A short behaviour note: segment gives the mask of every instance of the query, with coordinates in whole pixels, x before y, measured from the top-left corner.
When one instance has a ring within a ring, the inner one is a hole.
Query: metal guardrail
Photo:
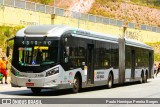
[[[135,23],[133,23],[129,22],[128,24],[129,28],[135,28]]]
[[[17,0],[15,0],[15,1],[14,7],[15,5],[15,7],[25,9],[25,4],[26,6],[25,1]]]
[[[46,12],[45,5],[40,4],[36,4],[36,11],[43,12],[45,13]]]
[[[31,10],[35,11],[36,10],[35,6],[37,5],[35,3],[27,2],[26,3],[26,8],[27,10]]]
[[[155,32],[160,33],[160,27],[151,26],[147,25],[142,25],[144,24],[140,25],[140,29],[143,30],[145,30]]]
[[[54,11],[54,7],[49,6],[46,6],[45,10],[46,8],[45,12],[48,14],[54,14],[52,12]]]
[[[0,4],[3,4],[3,0],[0,0]]]
[[[14,4],[15,6],[15,0],[3,0],[4,5],[10,6],[14,6],[15,8]]]
[[[55,8],[55,14],[59,16],[65,16],[75,18],[79,20],[82,19],[80,20],[85,20],[98,23],[107,24],[116,26],[121,27],[124,25],[124,21],[108,18],[106,17],[98,16],[90,14],[86,14],[73,11],[63,9],[56,7]],[[0,0],[0,5],[9,6],[19,8],[35,11],[41,12],[49,14],[54,14],[54,7],[52,6],[50,6],[42,4],[31,2],[23,0]],[[139,24],[139,29],[142,30],[146,30],[154,32],[156,32],[160,33],[160,27],[158,27],[146,25],[141,24],[140,26]],[[129,22],[127,26],[127,27],[132,28],[136,28],[137,24],[135,23]]]

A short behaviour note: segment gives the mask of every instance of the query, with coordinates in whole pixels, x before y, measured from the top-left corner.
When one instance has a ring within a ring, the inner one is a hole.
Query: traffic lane
[[[1,90],[0,95],[1,98],[5,96],[14,97],[30,97],[32,98],[37,97],[60,98],[147,98],[157,98],[155,97],[159,98],[160,97],[160,93],[159,90],[155,91],[155,88],[159,87],[154,85],[156,82],[156,80],[152,80],[151,78],[148,83],[142,84],[132,83],[128,83],[124,85],[120,86],[121,85],[115,85],[117,86],[111,89],[106,89],[106,86],[97,87],[87,88],[83,89],[80,93],[74,94],[73,94],[71,90],[59,90],[55,91],[51,90],[44,90],[43,92],[38,95],[34,95],[29,89],[25,88],[15,88],[11,87],[11,90],[7,90],[2,92]],[[148,93],[144,92],[146,91],[150,93]],[[159,82],[158,80],[157,85]]]
[[[73,95],[72,96],[76,95],[76,96],[81,93],[85,93],[92,92],[100,90],[106,90],[106,86],[102,86],[98,87],[94,87],[82,89],[79,93],[74,93],[73,94],[72,89],[67,89],[57,90],[47,89],[43,89],[41,93],[37,95],[34,95],[31,90],[23,87],[22,88],[18,88],[10,87],[11,88],[4,91],[0,91],[0,95],[1,93],[0,97],[4,95],[20,96],[22,97],[25,96],[23,97],[27,96],[25,97],[29,96],[38,97],[44,97],[42,98],[47,97],[52,97],[57,96],[55,97],[62,96],[66,96],[64,95],[69,96]]]
[[[59,90],[55,91],[48,89],[45,90],[45,89],[39,94],[36,95],[32,93],[33,92],[29,89],[23,88],[24,89],[11,90],[0,92],[0,97],[2,98],[4,96],[13,96],[15,99],[17,97],[18,99],[19,97],[21,98],[25,97],[23,98],[30,97],[30,98],[34,97],[32,98],[37,97],[44,97],[42,98],[47,97],[53,96],[52,97],[56,96],[60,96],[72,94],[73,93],[69,91],[71,90]]]
[[[39,97],[46,98],[97,98],[95,97],[102,98],[135,98],[160,98],[159,95],[159,90],[160,88],[158,88],[159,86],[160,79],[150,79],[148,83],[142,84],[133,83],[129,84],[125,84],[124,86],[116,85],[116,87],[112,89],[106,89],[104,85],[104,87],[99,87],[83,89],[82,92],[76,94],[72,94],[71,90],[67,90],[49,91],[46,90],[41,93],[41,94],[37,96],[33,95],[31,91],[29,89],[25,88],[15,88],[11,87],[6,89],[7,90],[0,93],[3,97],[4,99],[4,96],[10,98],[27,98],[25,97],[32,98],[41,98]],[[83,107],[100,107],[98,106],[105,107],[126,107],[130,106],[131,107],[138,107],[136,106],[145,107],[151,107],[149,106],[155,107],[160,106],[151,104],[147,105],[147,104],[126,104],[99,104],[101,105],[95,104],[84,104],[83,103]],[[81,107],[82,105],[80,104],[56,104],[52,105],[38,105],[38,107],[51,106],[53,107],[54,105],[57,107]],[[70,102],[76,101],[79,99],[72,99],[72,101],[67,100],[67,101],[64,102]],[[146,93],[145,94],[145,95],[142,93],[140,93],[141,91]],[[135,93],[131,93],[131,89],[133,92],[137,92]],[[148,91],[148,93],[147,94],[144,90]],[[35,107],[35,105],[30,105],[33,106]],[[28,105],[24,105],[22,106],[26,106]],[[117,97],[112,97],[115,96]],[[128,97],[131,96],[133,97]],[[6,104],[5,106],[7,107]],[[11,104],[10,107],[12,106]],[[156,89],[157,87],[158,89]],[[140,89],[140,92],[139,91]],[[156,90],[158,91],[155,91]],[[125,92],[127,93],[124,93]]]

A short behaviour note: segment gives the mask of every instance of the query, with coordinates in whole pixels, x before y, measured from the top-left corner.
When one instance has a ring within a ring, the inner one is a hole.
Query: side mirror
[[[7,45],[6,56],[9,57],[10,51],[10,47],[8,46]]]
[[[85,62],[82,62],[82,66],[85,66],[86,65]]]
[[[65,58],[65,63],[68,63],[68,57]]]

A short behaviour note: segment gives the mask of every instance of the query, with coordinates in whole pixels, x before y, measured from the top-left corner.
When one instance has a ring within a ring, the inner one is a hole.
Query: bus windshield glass
[[[56,55],[52,52],[54,52],[53,47],[41,46],[34,46],[30,47],[18,47],[19,59],[19,64],[22,66],[38,66],[48,64],[52,64],[56,63]]]
[[[23,40],[23,38],[16,38],[14,42],[14,47],[12,61],[12,65],[18,69],[19,71],[24,72],[32,72],[36,73],[41,72],[54,66],[58,63],[58,46],[59,40],[55,40],[49,39],[44,40],[40,38],[41,39],[37,38],[36,37],[36,41],[34,38],[28,38],[28,40]]]

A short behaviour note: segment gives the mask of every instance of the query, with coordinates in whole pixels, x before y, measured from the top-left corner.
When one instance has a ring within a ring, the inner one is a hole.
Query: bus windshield
[[[58,45],[59,41],[57,40],[44,40],[46,41],[38,40],[32,40],[34,39],[23,41],[23,39],[19,38],[17,38],[16,40],[15,38],[14,47],[12,61],[12,65],[18,70],[22,72],[31,72],[36,73],[44,71],[54,66],[58,63]]]
[[[57,51],[52,48],[54,47],[40,46],[34,46],[30,47],[18,47],[19,59],[19,64],[22,66],[37,66],[49,64],[53,64],[56,63],[56,56],[58,56],[54,54],[57,54],[53,52]]]

